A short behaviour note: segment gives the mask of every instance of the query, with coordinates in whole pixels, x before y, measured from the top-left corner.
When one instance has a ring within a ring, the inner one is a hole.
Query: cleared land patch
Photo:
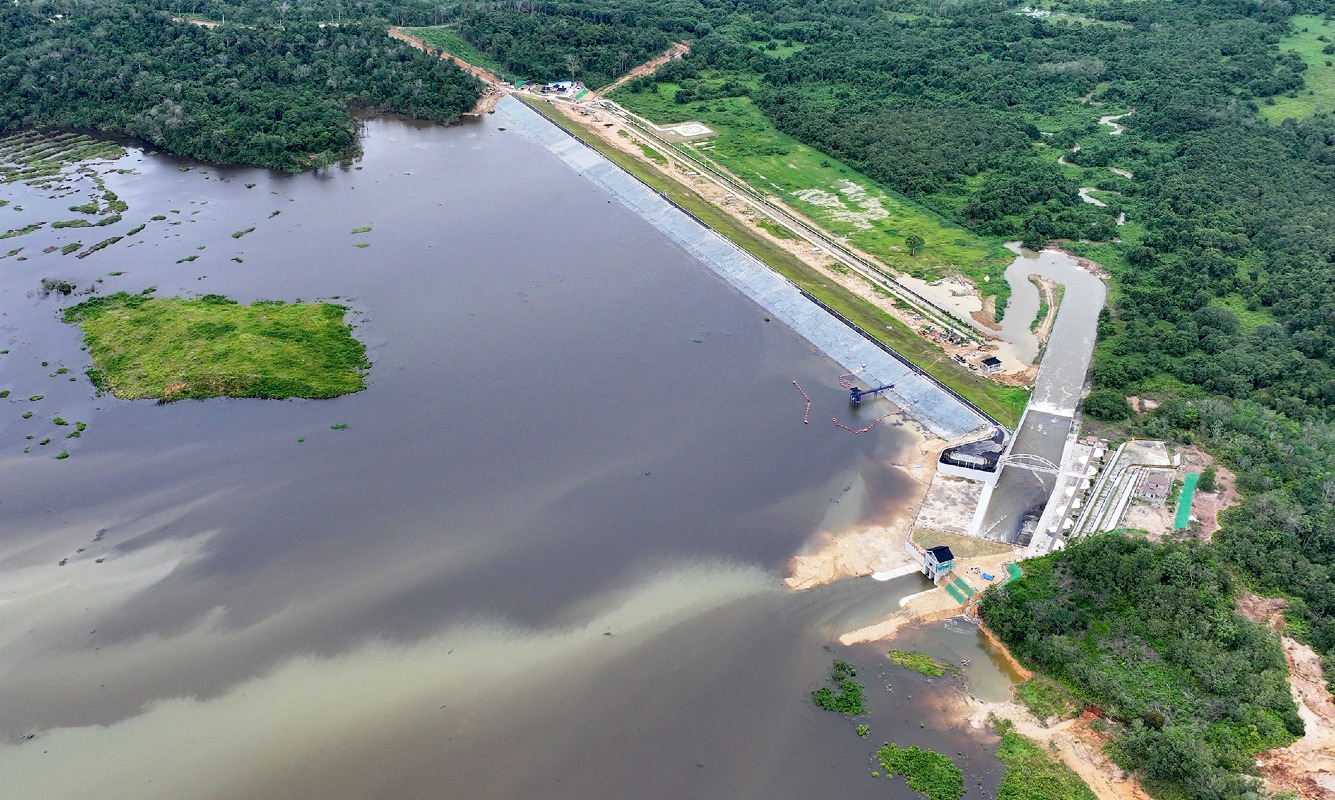
[[[1335,43],[1335,26],[1314,15],[1298,15],[1290,18],[1294,33],[1281,39],[1278,45],[1279,52],[1296,51],[1308,67],[1303,73],[1304,87],[1286,94],[1267,98],[1260,107],[1260,115],[1273,123],[1286,118],[1304,119],[1320,111],[1335,110],[1335,52],[1325,53],[1325,48]]]
[[[614,100],[659,125],[699,120],[716,133],[711,139],[693,144],[699,154],[715,161],[758,190],[812,218],[836,236],[846,236],[851,244],[888,266],[930,281],[957,272],[967,276],[984,296],[995,294],[1003,306],[1008,285],[1001,277],[1013,258],[997,238],[985,237],[954,224],[904,196],[880,186],[869,177],[777,130],[748,97],[724,97],[700,103],[676,103],[674,97],[681,86],[664,82],[638,92],[625,89],[615,92]],[[914,255],[905,241],[916,234],[926,243]]]
[[[88,374],[98,388],[120,398],[169,400],[223,396],[267,398],[329,398],[365,389],[364,375],[369,366],[364,345],[354,338],[344,318],[346,307],[330,303],[287,303],[261,300],[246,306],[216,294],[196,299],[160,298],[122,293],[88,300],[65,310],[64,322],[80,325],[94,366]]]

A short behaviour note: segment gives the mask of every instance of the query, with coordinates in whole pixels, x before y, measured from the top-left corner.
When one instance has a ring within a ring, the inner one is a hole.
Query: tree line
[[[430,57],[387,37],[382,26],[361,23],[336,26],[297,23],[220,26],[212,29],[173,20],[144,0],[122,0],[115,3],[69,2],[28,2],[0,6],[0,130],[31,126],[58,126],[131,135],[178,154],[218,163],[247,163],[291,171],[323,166],[358,154],[358,127],[350,107],[397,112],[428,120],[453,122],[474,105],[482,90],[478,81],[451,64]]]

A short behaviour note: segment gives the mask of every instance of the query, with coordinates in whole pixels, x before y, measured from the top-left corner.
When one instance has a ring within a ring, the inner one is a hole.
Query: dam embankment
[[[859,378],[876,387],[894,383],[894,388],[884,393],[909,418],[942,439],[956,440],[995,422],[977,408],[815,301],[797,287],[647,186],[516,99],[507,96],[495,109],[514,129],[520,130],[563,161],[566,165],[616,198],[742,293],[849,371],[860,368]]]

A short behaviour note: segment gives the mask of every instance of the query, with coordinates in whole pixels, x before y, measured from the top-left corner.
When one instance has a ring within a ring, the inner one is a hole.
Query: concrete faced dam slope
[[[659,194],[519,101],[506,96],[495,109],[514,128],[520,130],[587,179],[605,190],[737,289],[849,371],[865,365],[858,378],[876,387],[894,383],[895,388],[883,393],[911,419],[942,440],[956,440],[996,423],[900,358],[887,352],[804,295],[796,286],[671,203]]]

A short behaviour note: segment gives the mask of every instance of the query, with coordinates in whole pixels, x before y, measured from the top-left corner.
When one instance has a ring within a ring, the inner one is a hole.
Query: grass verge
[[[351,326],[342,321],[347,308],[332,303],[286,304],[279,301],[260,301],[246,306],[216,294],[197,299],[157,298],[123,293],[91,299],[64,310],[64,322],[80,325],[94,367],[88,373],[98,388],[120,398],[169,400],[223,396],[275,398],[329,398],[365,389],[364,374],[369,365],[364,346],[351,335]]]
[[[534,102],[527,105],[703,221],[709,227],[831,307],[901,355],[1005,425],[1014,428],[1030,397],[1023,389],[997,384],[975,375],[959,365],[938,348],[922,339],[900,321],[841,286],[756,232],[743,222],[725,213],[698,194],[652,166],[609,145],[568,120],[546,103]]]

